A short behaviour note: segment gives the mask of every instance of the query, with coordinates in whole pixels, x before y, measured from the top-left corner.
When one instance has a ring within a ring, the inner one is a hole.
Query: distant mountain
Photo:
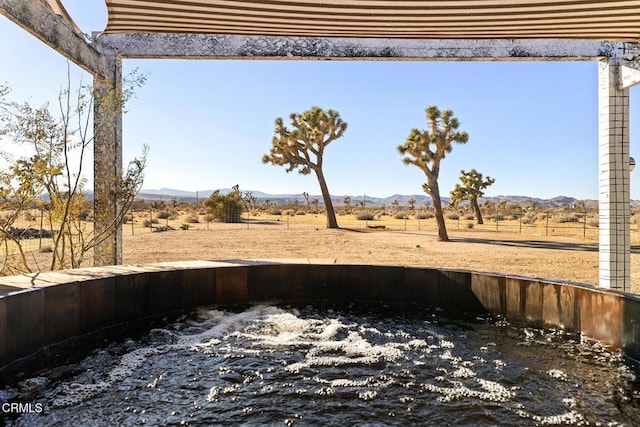
[[[142,189],[136,199],[148,202],[169,202],[174,199],[181,203],[195,203],[209,197],[216,190],[208,190],[192,192],[175,189],[163,188],[159,189]],[[331,199],[336,206],[343,206],[345,197],[350,197],[352,207],[358,202],[364,200],[366,206],[392,206],[393,202],[397,200],[400,206],[407,206],[409,199],[414,198],[418,207],[424,206],[425,203],[432,203],[431,197],[421,194],[404,195],[400,194],[394,194],[387,197],[375,197],[363,195],[332,195]],[[511,204],[517,204],[523,207],[535,205],[543,207],[558,208],[575,204],[580,200],[572,197],[560,196],[549,199],[545,199],[516,195],[499,195],[494,197],[482,198],[478,201],[482,204],[488,201],[492,203],[499,203],[505,201]],[[284,205],[292,203],[296,200],[300,203],[304,203],[306,198],[301,194],[270,194],[255,190],[251,192],[258,200],[258,204],[264,203],[268,199],[270,203]],[[598,200],[585,200],[588,207],[597,207]],[[309,200],[318,199],[323,204],[321,195],[309,195]],[[229,188],[224,188],[219,191],[225,195],[233,190]],[[443,205],[448,205],[451,200],[447,197],[442,197]],[[640,202],[634,200],[631,206],[640,206]]]

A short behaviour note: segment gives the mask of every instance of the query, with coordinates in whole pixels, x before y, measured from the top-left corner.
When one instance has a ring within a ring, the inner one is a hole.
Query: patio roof
[[[105,0],[109,15],[105,33],[197,33],[201,34],[371,38],[444,39],[522,39],[537,38],[606,40],[637,43],[640,39],[640,0],[527,0],[523,1],[503,0],[447,0],[433,1],[411,0],[193,0]]]

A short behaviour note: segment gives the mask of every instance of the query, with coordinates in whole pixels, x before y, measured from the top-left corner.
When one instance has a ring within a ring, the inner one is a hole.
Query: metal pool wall
[[[132,266],[98,267],[0,278],[0,367],[36,351],[44,346],[104,327],[132,321],[151,316],[213,304],[315,301],[413,303],[440,307],[446,310],[500,314],[515,325],[537,327],[558,327],[573,332],[580,332],[624,353],[631,359],[640,360],[640,297],[580,284],[488,273],[416,267],[235,261],[228,262],[192,261]]]

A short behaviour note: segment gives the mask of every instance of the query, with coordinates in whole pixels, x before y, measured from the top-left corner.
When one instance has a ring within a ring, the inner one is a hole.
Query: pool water
[[[8,416],[5,423],[18,426],[67,425],[338,425],[597,425],[606,426],[637,425],[640,421],[640,385],[621,357],[590,341],[558,331],[515,328],[506,321],[490,317],[451,316],[433,309],[387,310],[383,307],[321,307],[255,306],[231,311],[215,308],[203,309],[124,338],[109,336],[91,340],[91,349],[77,350],[78,343],[58,347],[1,379],[0,401],[37,403],[42,410]]]

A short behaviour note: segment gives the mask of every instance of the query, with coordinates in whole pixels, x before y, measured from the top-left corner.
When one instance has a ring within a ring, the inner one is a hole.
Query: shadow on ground
[[[473,238],[450,238],[451,242],[471,243],[490,244],[503,246],[532,248],[545,249],[564,250],[590,252],[599,252],[598,244],[588,243],[578,243],[562,242],[531,240],[507,240],[495,239]],[[635,254],[640,252],[640,246],[631,246],[631,252]]]

